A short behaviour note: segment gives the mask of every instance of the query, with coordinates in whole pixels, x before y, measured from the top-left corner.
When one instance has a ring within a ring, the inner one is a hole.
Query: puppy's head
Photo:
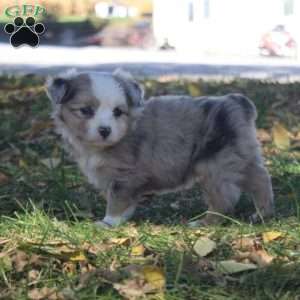
[[[115,145],[125,136],[131,120],[130,119],[134,110],[142,105],[143,97],[143,91],[139,84],[128,74],[121,71],[117,71],[112,74],[96,72],[68,74],[49,79],[47,83],[47,93],[52,102],[54,111],[54,116],[60,126],[64,127],[68,133],[84,144],[103,148]]]

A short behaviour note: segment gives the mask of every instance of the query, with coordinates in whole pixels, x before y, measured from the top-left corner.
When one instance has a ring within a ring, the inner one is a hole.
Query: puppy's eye
[[[119,108],[118,107],[114,109],[113,112],[113,113],[116,118],[121,116],[123,113],[123,111]]]
[[[89,118],[93,117],[94,113],[94,111],[92,107],[91,106],[88,106],[80,108],[80,111],[82,115],[88,118]]]

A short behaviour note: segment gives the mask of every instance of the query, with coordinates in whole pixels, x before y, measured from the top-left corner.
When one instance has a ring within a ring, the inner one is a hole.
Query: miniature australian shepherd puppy
[[[164,193],[190,187],[197,182],[201,185],[208,210],[212,212],[199,221],[199,225],[215,223],[220,220],[220,214],[232,214],[242,192],[246,192],[252,194],[257,213],[252,216],[263,218],[272,216],[274,212],[272,187],[270,177],[263,163],[261,148],[256,136],[255,120],[257,115],[255,105],[247,98],[239,93],[216,97],[163,96],[150,98],[145,102],[142,87],[127,73],[118,70],[112,74],[99,72],[73,73],[55,77],[47,81],[47,92],[53,107],[53,116],[57,130],[72,156],[91,184],[104,193],[107,203],[105,218],[97,223],[108,226],[116,226],[128,220],[133,214],[138,204],[145,195]]]

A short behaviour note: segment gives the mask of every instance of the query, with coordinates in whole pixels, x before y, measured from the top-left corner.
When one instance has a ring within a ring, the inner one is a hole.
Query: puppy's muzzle
[[[102,126],[98,128],[98,131],[101,136],[105,139],[109,136],[111,132],[111,128],[109,127],[104,127]]]

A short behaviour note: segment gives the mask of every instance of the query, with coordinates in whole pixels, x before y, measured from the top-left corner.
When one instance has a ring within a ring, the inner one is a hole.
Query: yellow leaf
[[[270,232],[266,232],[262,234],[263,242],[266,243],[270,242],[279,238],[280,237],[282,237],[283,233],[278,231],[268,231]]]
[[[211,253],[216,247],[216,243],[208,238],[206,237],[200,237],[196,242],[193,248],[194,248],[194,250],[200,257],[204,257]]]
[[[69,260],[74,262],[81,261],[85,261],[86,259],[86,257],[82,251],[77,251],[73,253],[69,256]]]
[[[273,127],[272,129],[273,139],[275,146],[280,149],[285,150],[289,149],[290,145],[290,134],[287,129],[284,128],[280,123],[276,122]]]
[[[130,243],[130,238],[126,237],[127,238],[114,238],[110,239],[110,242],[114,244],[120,245],[124,245],[128,246]]]
[[[145,251],[145,247],[141,244],[139,245],[135,245],[137,246],[132,247],[131,251],[131,255],[134,256],[140,256],[144,255]]]
[[[166,281],[163,271],[158,267],[152,266],[144,266],[142,270],[144,277],[149,284],[158,289],[162,289],[165,287]]]

